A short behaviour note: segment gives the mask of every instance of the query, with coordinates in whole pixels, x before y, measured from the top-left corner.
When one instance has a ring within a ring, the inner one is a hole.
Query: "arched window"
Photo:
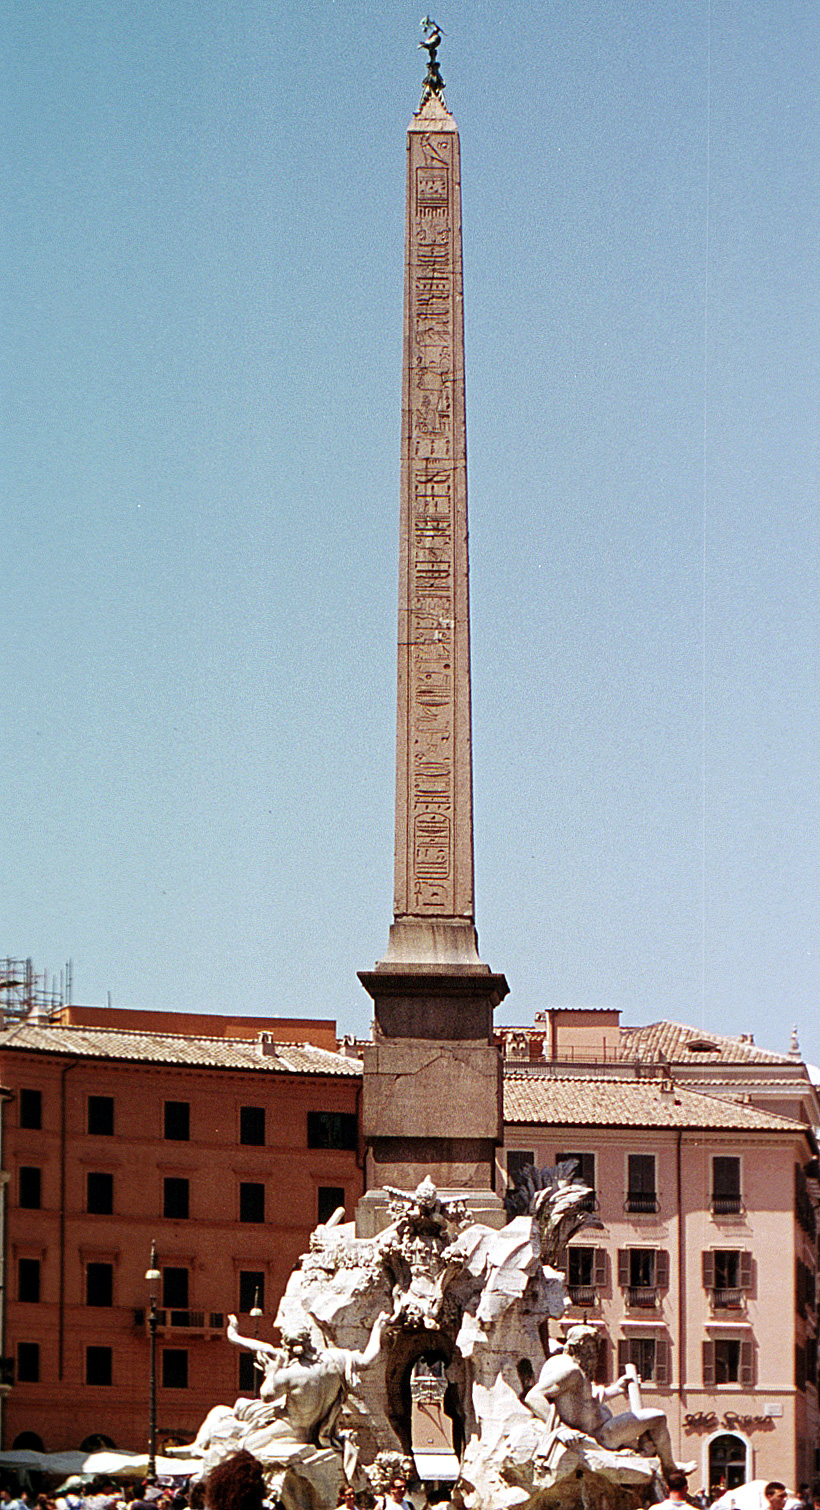
[[[709,1470],[708,1475],[710,1496],[735,1488],[744,1483],[747,1477],[747,1443],[739,1434],[723,1433],[712,1438],[709,1444]]]
[[[101,1433],[96,1433],[88,1436],[81,1442],[80,1447],[82,1451],[91,1452],[104,1449],[115,1449],[115,1442],[109,1437]]]
[[[23,1431],[16,1436],[12,1445],[12,1449],[28,1450],[41,1452],[45,1451],[43,1442],[41,1438],[37,1433],[30,1431]]]

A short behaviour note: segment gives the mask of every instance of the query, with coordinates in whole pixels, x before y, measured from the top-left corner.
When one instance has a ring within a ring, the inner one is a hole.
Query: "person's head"
[[[406,1490],[406,1480],[402,1475],[397,1474],[392,1477],[389,1489],[389,1497],[395,1504],[400,1504],[404,1498]]]
[[[188,1494],[188,1499],[190,1510],[204,1510],[205,1500],[205,1480],[202,1478],[194,1481],[189,1485]]]
[[[686,1474],[679,1470],[673,1470],[666,1477],[667,1488],[671,1494],[681,1495],[685,1496],[687,1489],[687,1479]]]
[[[210,1510],[261,1510],[266,1491],[261,1462],[246,1451],[242,1450],[217,1465],[210,1471],[205,1482],[205,1502]]]
[[[576,1325],[569,1329],[566,1342],[566,1352],[579,1366],[588,1377],[593,1377],[596,1368],[598,1352],[598,1335],[596,1329],[585,1325]]]
[[[764,1496],[769,1510],[784,1510],[785,1503],[787,1498],[787,1491],[785,1485],[779,1481],[769,1481],[764,1488]]]

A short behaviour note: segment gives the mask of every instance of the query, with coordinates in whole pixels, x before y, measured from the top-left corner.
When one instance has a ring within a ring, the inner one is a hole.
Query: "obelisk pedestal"
[[[501,1061],[493,1041],[492,1010],[507,994],[507,982],[480,960],[474,917],[466,443],[459,139],[455,122],[434,86],[408,128],[397,702],[396,820],[394,917],[385,959],[359,977],[374,1002],[373,1042],[364,1050],[363,1130],[367,1146],[366,1193],[357,1211],[357,1229],[366,1236],[383,1223],[386,1184],[412,1190],[428,1174],[441,1191],[459,1192],[480,1219],[502,1225],[503,1207],[493,1192],[495,1152],[503,1137]]]

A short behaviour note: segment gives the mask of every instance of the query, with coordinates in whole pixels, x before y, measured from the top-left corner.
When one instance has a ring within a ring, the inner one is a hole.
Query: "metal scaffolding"
[[[8,958],[0,961],[0,1011],[6,1021],[21,1020],[30,1017],[49,1019],[71,1000],[71,961],[67,962],[64,971],[60,971],[59,984],[56,976],[52,975],[50,986],[47,972],[39,974],[34,971],[31,958],[20,960]]]

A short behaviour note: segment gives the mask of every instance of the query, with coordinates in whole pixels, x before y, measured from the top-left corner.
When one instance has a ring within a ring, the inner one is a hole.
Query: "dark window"
[[[307,1115],[307,1140],[309,1148],[327,1149],[358,1150],[358,1124],[356,1115],[352,1113],[310,1111]]]
[[[655,1177],[655,1155],[637,1154],[628,1154],[628,1181],[626,1209],[632,1211],[655,1212],[658,1208]]]
[[[817,1235],[817,1222],[813,1203],[809,1192],[806,1174],[812,1170],[812,1164],[807,1165],[805,1172],[799,1163],[794,1165],[795,1178],[795,1212],[799,1225],[814,1242]]]
[[[655,1249],[645,1249],[633,1248],[629,1250],[629,1284],[631,1288],[645,1288],[652,1287],[656,1284],[655,1271]]]
[[[341,1187],[332,1187],[320,1186],[318,1190],[317,1217],[320,1224],[328,1221],[335,1211],[340,1207],[344,1208],[345,1202],[345,1190]]]
[[[703,1342],[703,1382],[705,1387],[709,1388],[717,1384],[736,1383],[751,1387],[754,1382],[754,1358],[752,1341],[729,1338],[719,1338],[714,1340],[708,1340]]]
[[[753,1281],[752,1254],[746,1250],[718,1250],[705,1250],[702,1254],[702,1274],[704,1288],[712,1292],[712,1302],[715,1308],[737,1308],[743,1305],[745,1292],[751,1290]]]
[[[112,1386],[112,1349],[108,1347],[95,1345],[86,1347],[86,1381],[87,1385]]]
[[[86,1305],[96,1307],[111,1307],[113,1303],[113,1265],[105,1262],[89,1262],[86,1267]]]
[[[249,1352],[242,1349],[239,1353],[238,1384],[240,1392],[255,1394],[258,1382],[258,1374],[254,1364],[254,1356]]]
[[[628,1305],[655,1307],[658,1297],[658,1290],[667,1288],[669,1283],[669,1255],[667,1250],[655,1249],[631,1248],[618,1250],[618,1280],[620,1288],[625,1291]]]
[[[740,1354],[741,1344],[738,1339],[716,1339],[714,1344],[715,1362],[715,1384],[738,1382],[740,1374]]]
[[[265,1108],[256,1106],[241,1106],[240,1111],[240,1143],[247,1145],[263,1146],[265,1142]]]
[[[569,1247],[567,1253],[567,1279],[571,1300],[575,1305],[594,1306],[598,1303],[598,1290],[606,1284],[606,1249],[589,1246]]]
[[[40,1377],[40,1349],[38,1343],[20,1342],[17,1348],[17,1382],[38,1382]]]
[[[186,1349],[164,1348],[162,1354],[162,1384],[163,1388],[184,1389],[188,1387],[188,1353]]]
[[[164,1106],[164,1136],[167,1140],[188,1141],[190,1136],[190,1104],[186,1101],[165,1101]]]
[[[112,1136],[114,1132],[114,1097],[95,1095],[89,1097],[88,1104],[88,1132],[95,1135]]]
[[[591,1287],[593,1283],[593,1269],[594,1251],[592,1247],[582,1247],[570,1247],[567,1251],[568,1268],[567,1268],[569,1287]]]
[[[18,1301],[28,1303],[40,1303],[40,1261],[32,1258],[21,1258],[18,1262]]]
[[[714,1285],[716,1289],[721,1290],[735,1289],[740,1287],[739,1271],[740,1267],[739,1261],[740,1257],[739,1250],[714,1250]]]
[[[239,1192],[240,1220],[249,1223],[263,1223],[265,1219],[265,1188],[263,1183],[253,1182],[240,1182]]]
[[[641,1379],[646,1382],[653,1382],[658,1385],[666,1385],[668,1381],[668,1339],[662,1336],[654,1337],[631,1337],[618,1342],[618,1364],[619,1374],[623,1374],[630,1363],[634,1365]]]
[[[162,1306],[171,1310],[187,1310],[189,1303],[189,1270],[185,1267],[170,1266],[162,1269]]]
[[[507,1174],[508,1182],[511,1186],[515,1186],[517,1179],[525,1169],[534,1165],[534,1152],[530,1150],[508,1150],[506,1156]]]
[[[87,1212],[97,1214],[113,1214],[113,1174],[101,1172],[88,1172],[87,1177]]]
[[[264,1311],[264,1281],[265,1277],[263,1271],[240,1271],[239,1278],[239,1313],[248,1314],[255,1306]]]
[[[21,1166],[19,1170],[19,1205],[24,1208],[31,1209],[39,1209],[41,1205],[41,1171],[39,1167],[27,1166]]]
[[[655,1380],[656,1348],[656,1339],[652,1337],[645,1338],[637,1337],[630,1340],[630,1351],[638,1373],[641,1378],[647,1382]]]
[[[809,1335],[806,1339],[806,1363],[807,1381],[817,1388],[817,1366],[818,1340],[816,1336]]]
[[[733,1156],[715,1156],[712,1160],[713,1182],[712,1207],[715,1214],[723,1214],[741,1212],[740,1175],[740,1158]]]
[[[565,1162],[573,1163],[575,1167],[573,1177],[588,1186],[594,1196],[595,1188],[595,1155],[591,1153],[585,1153],[569,1152],[556,1154],[556,1164],[560,1165]]]
[[[187,1219],[189,1215],[189,1182],[186,1178],[174,1177],[168,1177],[163,1180],[163,1217],[174,1219]]]
[[[40,1130],[42,1125],[42,1098],[40,1090],[34,1089],[21,1089],[19,1093],[19,1124],[21,1128]]]

